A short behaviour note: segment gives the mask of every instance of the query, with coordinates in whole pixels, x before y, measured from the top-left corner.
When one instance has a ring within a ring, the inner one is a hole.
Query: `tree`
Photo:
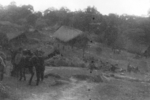
[[[34,14],[30,14],[30,16],[29,14],[27,18],[26,18],[29,25],[35,26],[36,21],[38,17]]]
[[[148,11],[148,16],[150,16],[150,8]]]
[[[6,20],[14,23],[17,23],[19,19],[21,19],[25,18],[34,12],[33,6],[29,5],[17,6],[15,2],[11,2],[8,6],[1,6],[0,14],[1,12],[0,17],[1,20],[5,20],[6,22]]]
[[[127,33],[128,38],[132,40],[133,43],[138,44],[144,44],[145,42],[145,38],[144,40],[145,35],[144,30],[137,28],[135,29],[129,29],[128,31],[128,35]]]
[[[73,41],[75,41],[74,44],[75,42],[74,46],[76,46],[78,48],[83,50],[83,58],[84,58],[86,47],[87,49],[89,40],[86,33],[84,33],[84,34],[80,36]]]
[[[36,21],[36,26],[34,26],[38,29],[41,29],[46,26],[47,26],[46,21],[44,18],[38,18]]]
[[[150,19],[149,21],[150,18],[147,18],[147,19],[141,22],[138,27],[142,29],[143,30],[145,34],[144,39],[145,40],[145,44],[150,45],[150,33],[149,35],[150,31]]]
[[[104,31],[104,43],[105,43],[109,46],[113,46],[116,40],[117,40],[118,34],[118,27],[120,22],[119,17],[118,15],[113,14],[109,14],[109,15],[105,17],[106,25],[107,25]]]

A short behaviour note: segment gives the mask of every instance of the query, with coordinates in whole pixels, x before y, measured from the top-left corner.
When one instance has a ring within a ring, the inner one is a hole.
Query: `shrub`
[[[56,66],[69,66],[69,65],[66,61],[62,60],[57,60],[55,63]]]

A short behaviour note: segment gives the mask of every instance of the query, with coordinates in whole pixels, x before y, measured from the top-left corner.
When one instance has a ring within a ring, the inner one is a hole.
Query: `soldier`
[[[19,64],[20,61],[23,55],[23,50],[20,48],[18,51],[17,55],[15,57],[15,64]]]
[[[22,63],[20,63],[23,57],[23,49],[21,48],[20,47],[17,51],[17,53],[14,59],[14,63],[15,65],[13,69],[14,73],[17,77],[19,76],[19,72],[22,65],[20,64]]]
[[[3,79],[3,77],[5,70],[5,68],[6,66],[2,57],[0,55],[0,81],[4,80]]]
[[[32,60],[34,60],[32,62],[35,67],[36,70],[37,82],[36,84],[38,85],[40,80],[43,81],[44,77],[44,73],[45,69],[44,60],[43,52],[41,50],[37,50],[33,53],[35,54],[32,56]]]
[[[16,66],[17,66],[15,62],[16,55],[18,54],[19,49],[17,50],[10,50],[11,56],[11,62],[13,66],[12,68],[11,75],[12,76],[16,76],[17,78]]]

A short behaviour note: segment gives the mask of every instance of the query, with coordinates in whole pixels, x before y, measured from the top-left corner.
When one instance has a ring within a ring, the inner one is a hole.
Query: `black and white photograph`
[[[0,100],[150,100],[150,0],[0,0]]]

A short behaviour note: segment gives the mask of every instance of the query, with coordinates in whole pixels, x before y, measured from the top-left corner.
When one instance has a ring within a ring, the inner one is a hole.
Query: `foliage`
[[[0,46],[4,48],[2,49],[8,49],[9,45],[9,43],[7,37],[4,33],[0,32]]]
[[[125,39],[127,38],[136,44],[149,45],[150,45],[150,17],[143,17],[127,15],[125,14],[120,16],[116,14],[103,15],[94,7],[90,7],[90,6],[83,10],[71,11],[67,8],[63,7],[59,9],[51,8],[46,9],[44,12],[37,11],[39,12],[35,12],[33,6],[31,5],[27,5],[17,6],[15,2],[11,2],[10,4],[6,6],[0,5],[0,21],[6,21],[12,23],[15,25],[22,26],[24,30],[27,30],[32,27],[41,30],[45,28],[46,27],[52,27],[55,25],[60,25],[58,26],[64,25],[73,27],[81,30],[90,34],[96,34],[98,38],[95,38],[95,41],[104,43],[105,44],[111,47],[119,48],[123,48],[126,44],[126,40]],[[77,37],[79,38],[75,40],[70,43],[79,48],[86,48],[87,40],[85,37]],[[4,29],[2,25],[0,25],[0,29]]]
[[[74,46],[78,48],[78,49],[82,49],[83,51],[83,58],[84,56],[85,50],[88,46],[89,38],[87,37],[87,33],[85,33],[81,35],[74,39],[70,41],[69,40],[69,45],[71,45],[73,47]]]

